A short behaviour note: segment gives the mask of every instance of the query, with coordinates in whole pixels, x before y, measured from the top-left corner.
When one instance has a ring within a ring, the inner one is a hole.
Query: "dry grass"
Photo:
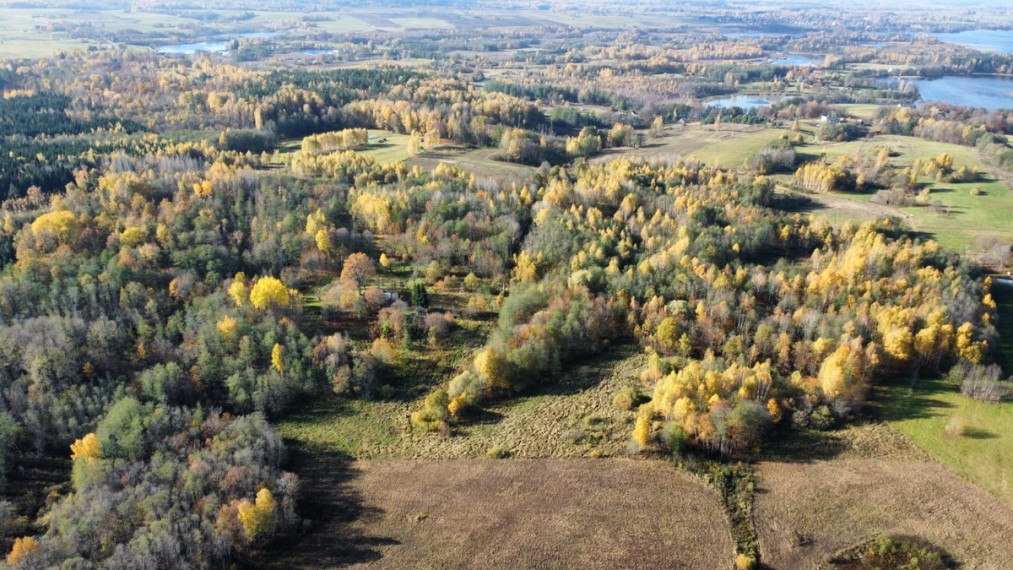
[[[723,167],[736,167],[741,165],[744,160],[777,138],[782,131],[768,128],[730,123],[721,125],[719,129],[715,129],[714,125],[705,125],[695,124],[670,126],[666,128],[664,135],[656,139],[649,139],[642,147],[610,149],[591,160],[595,163],[608,162],[621,155],[637,156],[648,160],[672,161],[680,157],[686,159],[693,158],[709,164],[718,164]]]
[[[944,549],[966,568],[1003,568],[1013,557],[1013,511],[993,497],[934,462],[896,459],[837,459],[807,463],[763,462],[757,468],[758,487],[754,505],[754,514],[763,562],[777,568],[804,568],[825,567],[824,557],[883,534],[921,537]]]
[[[343,474],[342,490],[319,489],[311,478],[309,491],[326,499],[343,498],[345,507],[321,511],[332,518],[317,519],[315,531],[286,546],[269,565],[280,568],[312,568],[365,564],[379,568],[721,568],[730,567],[734,552],[729,525],[714,491],[695,478],[664,463],[640,460],[499,460],[488,459],[448,461],[359,461]]]
[[[526,179],[530,177],[535,169],[529,166],[497,160],[493,158],[499,151],[495,149],[471,149],[454,146],[445,146],[433,149],[429,149],[407,159],[409,166],[418,165],[424,169],[431,170],[441,163],[459,167],[466,172],[471,172],[480,178],[485,177],[499,179],[509,178],[518,179]]]
[[[627,454],[635,411],[616,409],[612,401],[624,386],[638,384],[638,376],[646,361],[642,353],[631,348],[621,348],[581,363],[573,363],[558,380],[509,400],[498,402],[468,417],[467,421],[456,427],[452,438],[412,429],[408,416],[411,410],[419,409],[426,392],[421,392],[410,401],[372,401],[333,399],[313,400],[298,407],[278,424],[278,428],[283,437],[295,444],[322,455],[341,453],[360,459],[399,458],[431,459],[484,458],[491,447],[501,447],[517,458],[560,457],[621,457]],[[452,366],[460,356],[434,350],[432,370],[449,379],[451,370],[440,370],[441,366]]]
[[[811,201],[810,209],[816,214],[826,217],[833,223],[838,224],[849,221],[859,224],[870,220],[876,220],[888,217],[895,217],[902,220],[909,226],[914,226],[914,220],[907,209],[858,199],[844,194],[802,194]],[[786,192],[790,194],[795,194],[794,190]]]

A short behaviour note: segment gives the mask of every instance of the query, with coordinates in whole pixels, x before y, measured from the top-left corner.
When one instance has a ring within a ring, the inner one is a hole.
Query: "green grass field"
[[[692,154],[704,163],[720,165],[725,168],[741,166],[745,161],[752,157],[759,151],[773,142],[785,131],[780,129],[764,129],[754,132],[734,132],[725,140],[713,143],[700,149]]]
[[[663,136],[655,139],[649,139],[641,148],[630,148],[608,149],[591,162],[607,162],[621,155],[641,157],[648,160],[661,160],[670,161],[678,157],[686,159],[693,158],[706,163],[719,165],[724,168],[736,168],[758,151],[777,139],[785,131],[778,129],[767,129],[727,123],[716,130],[713,125],[694,125],[669,127]]]
[[[369,131],[371,145],[365,148],[359,149],[356,151],[371,157],[381,164],[387,164],[407,159],[409,156],[408,151],[409,135],[398,134],[385,131],[373,130]],[[382,143],[377,141],[387,139]]]
[[[967,479],[997,496],[1008,504],[1013,505],[1013,411],[1013,403],[988,404],[965,397],[955,388],[939,380],[921,380],[913,391],[906,386],[893,386],[886,389],[884,412],[891,424],[936,459]],[[954,418],[964,425],[964,436],[955,438],[947,435],[945,427]]]
[[[866,120],[872,120],[881,106],[874,104],[846,104],[842,105],[835,105],[834,107],[844,113]]]
[[[973,167],[983,173],[982,180],[966,183],[949,183],[923,178],[919,181],[931,188],[930,201],[940,201],[943,207],[940,211],[923,205],[900,208],[883,208],[883,215],[891,215],[900,209],[914,229],[930,234],[944,246],[959,250],[974,247],[980,238],[990,236],[1013,242],[1013,227],[1008,222],[1013,212],[1013,193],[1004,183],[990,178],[975,150],[968,147],[930,141],[914,137],[891,135],[882,135],[869,140],[802,146],[798,152],[811,156],[823,154],[831,161],[841,156],[868,155],[875,153],[875,148],[884,145],[889,146],[895,155],[889,161],[897,168],[907,167],[917,159],[927,160],[947,152],[954,157],[954,168]],[[877,208],[870,200],[873,194],[837,193],[835,197],[865,202],[868,208]],[[970,194],[975,187],[981,192],[977,197]]]
[[[921,380],[913,391],[906,385],[889,386],[883,391],[884,414],[891,424],[931,455],[962,476],[999,497],[1008,504],[1013,504],[1013,401],[994,404],[980,402],[964,396],[955,387],[937,379]],[[1013,288],[996,284],[993,289],[999,312],[998,328],[1001,336],[999,363],[1004,366],[1006,374],[1013,373]],[[959,439],[946,435],[946,425],[954,418],[963,424],[965,435]]]

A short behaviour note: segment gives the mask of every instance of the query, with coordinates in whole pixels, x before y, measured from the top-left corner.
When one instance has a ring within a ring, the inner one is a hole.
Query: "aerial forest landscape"
[[[1013,7],[1003,0],[861,2],[793,0],[650,0],[622,3],[605,0],[0,0],[0,567],[16,569],[359,568],[412,569],[1000,569],[1013,567]]]

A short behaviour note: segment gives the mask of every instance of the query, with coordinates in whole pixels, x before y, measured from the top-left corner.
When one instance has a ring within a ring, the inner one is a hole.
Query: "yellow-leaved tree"
[[[65,210],[61,210],[48,213],[38,217],[31,225],[32,231],[36,234],[51,234],[61,243],[68,243],[75,240],[80,229],[80,223],[76,217],[72,212]]]
[[[217,322],[217,327],[220,333],[227,339],[232,338],[237,328],[238,323],[232,316],[225,316],[223,319]]]
[[[285,284],[278,279],[273,277],[263,277],[255,283],[250,292],[250,302],[255,308],[260,309],[271,307],[287,307],[290,301],[289,296],[289,292]]]
[[[38,543],[30,536],[17,538],[14,543],[11,552],[6,556],[6,563],[12,566],[16,564],[25,557],[38,550]]]
[[[245,273],[239,271],[235,276],[228,290],[228,293],[238,307],[245,304],[249,297],[249,292],[246,283],[246,278]]]
[[[276,504],[272,494],[267,488],[262,488],[257,494],[254,502],[245,499],[238,504],[238,518],[250,540],[254,541],[263,536],[268,535],[273,532],[276,522]]]
[[[272,366],[279,372],[283,372],[283,350],[281,344],[275,343],[272,350],[271,358]]]
[[[331,253],[333,249],[333,246],[328,233],[327,230],[321,228],[316,232],[314,237],[317,247],[322,253],[327,254]]]
[[[99,439],[94,433],[89,433],[77,440],[71,446],[72,455],[70,459],[75,460],[82,458],[89,462],[92,462],[101,457],[101,447]]]

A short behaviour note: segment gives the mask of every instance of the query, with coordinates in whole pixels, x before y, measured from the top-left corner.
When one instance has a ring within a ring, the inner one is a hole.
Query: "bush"
[[[951,369],[947,376],[948,381],[960,385],[962,393],[966,396],[980,401],[993,403],[1002,401],[1010,397],[1011,393],[1010,382],[1001,380],[1002,371],[1000,367],[994,364],[989,366],[975,365],[965,361],[961,361]]]
[[[613,397],[613,407],[618,410],[623,411],[628,411],[632,409],[638,398],[638,395],[635,388],[631,386],[625,386]]]
[[[445,390],[440,389],[425,398],[424,409],[411,414],[411,419],[414,424],[428,431],[437,431],[441,430],[449,419],[450,413],[448,409],[450,402],[450,398]]]
[[[752,570],[755,566],[755,560],[750,556],[743,553],[739,553],[736,558],[736,566],[737,570]]]
[[[952,566],[952,560],[945,552],[919,538],[895,538],[883,536],[831,561],[836,567],[857,568],[909,568],[923,570],[942,570]]]
[[[511,454],[509,448],[501,444],[497,444],[490,448],[487,452],[487,457],[495,459],[503,459],[508,458]]]
[[[964,425],[962,420],[955,416],[948,421],[944,429],[947,436],[953,438],[960,438],[964,436]]]

